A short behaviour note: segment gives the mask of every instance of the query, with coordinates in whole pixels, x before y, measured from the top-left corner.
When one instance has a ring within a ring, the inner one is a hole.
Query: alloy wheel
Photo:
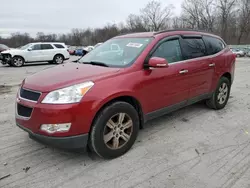
[[[227,99],[228,93],[228,87],[226,83],[223,83],[219,88],[219,92],[217,97],[218,103],[222,105],[223,104],[224,104]]]
[[[23,64],[23,60],[22,59],[18,57],[19,58],[14,58],[13,62],[14,60],[14,65],[18,67],[22,66]]]
[[[105,128],[104,129],[104,133],[103,137],[105,145],[109,148],[114,150],[122,148],[130,139],[133,131],[133,122],[131,118],[128,114],[124,113],[118,113],[110,118],[106,124]]]
[[[57,56],[55,60],[57,64],[61,64],[63,62],[63,58],[61,56]]]

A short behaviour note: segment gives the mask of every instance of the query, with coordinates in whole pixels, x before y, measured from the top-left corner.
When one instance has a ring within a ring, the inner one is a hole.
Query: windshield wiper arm
[[[108,65],[102,62],[95,61],[91,61],[89,62],[85,62],[82,64],[88,64],[100,66],[109,67]]]

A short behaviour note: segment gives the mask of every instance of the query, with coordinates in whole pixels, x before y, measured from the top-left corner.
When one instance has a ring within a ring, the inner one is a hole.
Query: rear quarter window
[[[203,39],[205,43],[208,56],[209,55],[213,55],[217,53],[218,53],[223,50],[226,46],[224,43],[224,42],[217,38],[208,36],[203,36]]]
[[[65,48],[63,45],[59,44],[54,44],[55,47],[58,48],[62,49]]]

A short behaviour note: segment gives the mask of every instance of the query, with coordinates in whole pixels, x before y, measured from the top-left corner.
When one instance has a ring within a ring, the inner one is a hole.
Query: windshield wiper
[[[108,65],[102,62],[95,61],[91,61],[89,62],[83,62],[83,64],[88,64],[100,66],[109,67]]]

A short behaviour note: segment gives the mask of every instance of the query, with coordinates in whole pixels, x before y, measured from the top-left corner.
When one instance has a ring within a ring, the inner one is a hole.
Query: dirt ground
[[[42,64],[15,68],[0,66],[0,187],[5,188],[15,187],[40,188],[62,187],[83,188],[92,187],[109,188],[113,187],[122,188],[128,187],[149,188],[153,187],[162,188],[250,188],[250,63],[250,59],[241,58],[237,60],[235,79],[228,104],[225,109],[218,111],[211,110],[202,104],[196,104],[149,122],[145,125],[132,149],[122,157],[112,160],[104,160],[95,156],[91,156],[84,152],[80,153],[69,152],[47,147],[30,139],[26,133],[15,125],[14,116],[14,108],[15,96],[19,85],[24,78],[39,71],[52,67],[53,65]]]

